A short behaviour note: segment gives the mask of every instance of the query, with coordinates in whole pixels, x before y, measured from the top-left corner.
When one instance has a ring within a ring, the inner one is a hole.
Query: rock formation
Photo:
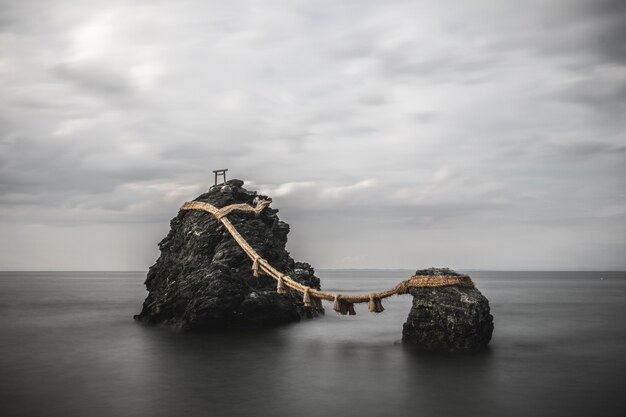
[[[414,296],[412,308],[403,327],[403,335],[402,339],[404,343],[416,345],[420,349],[432,351],[469,351],[478,350],[487,346],[491,338],[493,330],[493,317],[490,313],[489,301],[475,288],[465,288],[454,286],[446,287],[416,287],[410,288],[409,293]],[[461,275],[456,272],[447,268],[431,268],[416,271],[415,275]]]
[[[231,237],[227,230],[208,213],[196,210],[180,211],[171,222],[169,234],[158,244],[162,254],[149,270],[145,284],[149,293],[143,304],[142,312],[135,316],[136,320],[150,324],[162,323],[188,330],[207,330],[221,328],[276,325],[295,321],[323,313],[322,309],[303,307],[301,293],[279,295],[276,291],[276,281],[266,276],[253,277],[250,260]],[[290,225],[278,219],[278,210],[267,208],[258,216],[247,213],[230,213],[229,218],[233,224],[258,253],[281,272],[308,286],[319,289],[320,283],[309,263],[294,262],[285,248]],[[209,191],[197,197],[196,201],[208,202],[218,208],[237,203],[252,204],[258,193],[243,188],[243,180],[231,180],[222,185],[211,187]]]

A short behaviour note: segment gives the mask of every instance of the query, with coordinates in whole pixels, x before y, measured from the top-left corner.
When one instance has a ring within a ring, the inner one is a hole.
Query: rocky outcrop
[[[414,296],[412,308],[403,327],[402,342],[414,345],[423,350],[436,351],[472,351],[481,349],[487,346],[491,338],[493,330],[493,317],[490,313],[489,301],[475,288],[466,288],[455,286],[446,287],[416,287],[410,288],[409,293]],[[424,270],[418,270],[415,275],[461,275],[456,272],[447,268],[432,268]]]
[[[162,323],[188,330],[206,330],[222,328],[257,326],[268,326],[297,321],[306,317],[314,317],[324,311],[320,309],[304,307],[299,293],[277,294],[276,281],[268,276],[253,277],[250,260],[233,239],[225,228],[208,213],[196,210],[180,211],[171,222],[169,234],[158,244],[162,254],[149,270],[145,284],[149,293],[143,304],[142,312],[135,316],[136,320],[151,324]],[[257,252],[279,271],[306,285],[319,289],[320,283],[311,266],[306,263],[295,262],[285,249],[290,226],[277,217],[278,210],[267,208],[258,216],[248,213],[235,212],[228,215],[231,222]],[[253,204],[258,193],[243,188],[243,181],[231,180],[222,185],[211,187],[208,192],[199,196],[196,201],[207,202],[219,208],[236,203]]]

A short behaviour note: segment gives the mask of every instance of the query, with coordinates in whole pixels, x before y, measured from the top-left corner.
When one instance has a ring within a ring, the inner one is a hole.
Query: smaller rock
[[[227,181],[226,181],[225,185],[232,186],[230,187],[240,188],[244,185],[244,181],[237,179],[232,179]]]
[[[493,328],[493,317],[490,313],[489,301],[480,292],[477,288],[464,288],[456,286],[446,287],[416,287],[410,288],[409,293],[414,296],[412,308],[403,327],[403,343],[412,344],[424,350],[433,351],[474,351],[486,347],[491,339]],[[462,275],[447,268],[432,268],[416,271],[415,275],[448,275],[457,276]]]

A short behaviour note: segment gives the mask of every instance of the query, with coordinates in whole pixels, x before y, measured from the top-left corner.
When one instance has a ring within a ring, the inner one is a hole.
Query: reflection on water
[[[489,351],[472,355],[423,355],[400,344],[401,328],[411,304],[411,297],[395,297],[385,303],[386,313],[374,315],[361,305],[355,317],[336,316],[330,309],[325,318],[265,331],[232,332],[208,335],[176,333],[166,328],[141,326],[132,321],[146,295],[142,284],[146,273],[0,273],[0,408],[2,416],[177,416],[317,416],[335,413],[347,416],[481,415],[492,416],[612,415],[626,404],[621,392],[624,387],[626,328],[619,320],[625,316],[626,273],[474,272],[470,274],[491,303],[495,319],[494,337]],[[409,276],[411,271],[320,271],[325,289],[347,293],[356,287],[365,292],[386,288]]]

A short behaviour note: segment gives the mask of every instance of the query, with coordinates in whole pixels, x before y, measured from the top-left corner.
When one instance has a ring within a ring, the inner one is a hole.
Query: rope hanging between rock
[[[180,210],[200,210],[208,212],[213,215],[216,220],[222,223],[240,247],[252,261],[252,268],[253,276],[258,277],[260,273],[265,273],[277,280],[277,294],[287,294],[287,286],[303,293],[303,303],[305,307],[321,307],[321,299],[325,299],[333,302],[333,310],[343,315],[355,315],[354,303],[368,303],[368,311],[378,313],[383,312],[382,299],[395,295],[407,294],[411,287],[430,287],[455,286],[473,288],[474,284],[468,275],[428,275],[414,276],[397,284],[394,288],[381,292],[364,295],[357,295],[345,296],[314,289],[298,282],[274,268],[253,249],[228,219],[227,215],[233,211],[249,212],[258,215],[271,203],[271,199],[261,200],[253,207],[247,204],[233,204],[219,209],[209,203],[198,201],[186,202]]]

